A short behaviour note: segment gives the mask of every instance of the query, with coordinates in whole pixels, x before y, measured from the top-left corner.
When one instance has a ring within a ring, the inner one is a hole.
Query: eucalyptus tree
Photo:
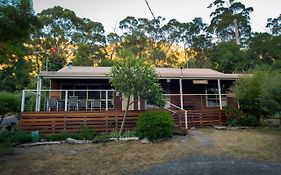
[[[216,0],[208,6],[208,8],[213,9],[214,7],[214,11],[211,14],[212,20],[211,18],[211,23],[208,28],[208,30],[216,35],[220,40],[225,41],[234,41],[238,44],[240,45],[240,43],[245,41],[246,39],[250,37],[251,32],[250,19],[250,14],[253,10],[253,8],[251,7],[247,7],[243,4],[241,2],[237,2],[234,0]]]
[[[248,44],[249,49],[248,50],[250,59],[255,59],[258,64],[266,64],[280,69],[281,59],[281,51],[280,47],[281,39],[281,35],[279,35],[275,36],[268,33],[254,33],[252,37],[249,39]]]
[[[56,6],[45,10],[38,14],[39,21],[41,22],[42,28],[32,35],[33,41],[34,46],[36,51],[40,53],[49,54],[49,49],[55,48],[55,53],[51,54],[49,57],[51,63],[50,66],[51,70],[56,70],[62,67],[70,56],[74,57],[75,52],[76,55],[75,63],[79,65],[83,65],[82,61],[86,60],[79,60],[83,57],[89,58],[91,60],[87,60],[87,63],[92,64],[96,63],[97,65],[100,61],[100,59],[104,59],[105,55],[105,36],[103,35],[104,31],[103,25],[100,23],[91,21],[90,19],[77,17],[73,11]],[[88,49],[93,50],[95,51],[89,51]],[[42,63],[46,60],[41,60]]]
[[[18,1],[14,0],[2,0],[0,3],[0,63],[1,67],[0,76],[0,89],[3,90],[12,91],[21,90],[29,84],[30,80],[30,75],[32,71],[32,64],[31,60],[23,58],[28,54],[29,50],[25,43],[27,43],[29,39],[30,34],[34,29],[38,27],[38,22],[32,8],[32,3],[28,0],[22,0]]]
[[[151,104],[158,105],[156,106],[163,107],[165,104],[165,98],[162,93],[162,89],[158,82],[156,73],[153,67],[146,62],[144,58],[138,57],[126,50],[120,50],[120,57],[113,67],[112,65],[110,76],[110,82],[115,89],[119,92],[123,94],[127,99],[127,104],[122,123],[120,128],[120,132],[124,131],[123,130],[129,108],[134,102],[134,100],[131,101],[132,98],[140,97],[141,99],[146,100]]]
[[[281,14],[276,18],[270,18],[267,20],[268,22],[266,26],[266,27],[270,29],[271,33],[274,35],[280,35],[281,33]]]

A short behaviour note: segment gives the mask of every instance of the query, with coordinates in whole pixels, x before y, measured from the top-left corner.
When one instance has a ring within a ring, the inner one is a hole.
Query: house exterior
[[[35,117],[49,115],[66,115],[75,114],[75,116],[85,115],[90,116],[99,113],[98,115],[103,116],[102,113],[108,115],[114,113],[119,113],[122,117],[122,111],[125,110],[125,103],[129,100],[134,102],[130,109],[131,112],[137,114],[138,112],[155,108],[155,106],[149,104],[144,100],[138,97],[134,97],[127,99],[120,93],[115,91],[109,82],[110,67],[89,67],[67,66],[58,71],[52,72],[41,71],[38,77],[37,86],[36,90],[23,90],[21,112],[23,126],[25,117],[31,116]],[[177,68],[156,68],[160,85],[163,89],[167,102],[165,109],[173,113],[175,117],[181,118],[182,122],[180,125],[186,128],[190,127],[194,122],[190,120],[195,115],[202,120],[200,125],[204,126],[204,121],[201,116],[210,114],[219,115],[215,117],[221,117],[224,106],[228,105],[237,106],[234,100],[234,96],[229,91],[230,87],[239,79],[240,75],[236,74],[226,74],[209,69]],[[50,80],[50,89],[42,89],[42,80]],[[219,124],[223,123],[221,119],[207,121],[205,125]],[[116,119],[114,127],[118,127],[119,119]],[[28,125],[28,121],[24,124]],[[64,126],[64,130],[67,128]]]

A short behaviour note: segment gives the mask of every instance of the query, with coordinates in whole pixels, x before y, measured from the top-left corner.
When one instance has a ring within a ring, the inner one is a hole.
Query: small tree
[[[20,108],[19,109],[20,103],[20,99],[18,95],[13,93],[5,92],[0,92],[0,113],[1,117],[0,120],[0,124],[1,124],[4,118],[9,113],[18,112]]]
[[[158,85],[157,75],[154,69],[150,65],[146,64],[143,58],[136,58],[130,53],[124,50],[120,52],[121,57],[111,69],[110,76],[111,77],[110,82],[116,90],[124,95],[128,99],[120,131],[121,132],[123,131],[124,125],[129,107],[134,103],[129,100],[132,96],[139,97],[142,99],[146,100],[150,103],[158,106],[163,107],[165,103],[165,99],[162,94],[162,90],[159,84]]]

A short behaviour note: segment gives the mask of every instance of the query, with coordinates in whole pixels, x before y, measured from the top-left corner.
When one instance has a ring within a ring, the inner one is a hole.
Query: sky
[[[120,21],[128,16],[133,16],[137,18],[145,18],[152,19],[152,16],[146,5],[145,0],[33,0],[33,4],[35,12],[38,13],[45,9],[55,6],[60,6],[71,10],[75,12],[77,16],[84,18],[88,18],[96,22],[100,22],[104,25],[106,34],[114,31],[118,33],[118,23]],[[164,17],[167,21],[174,18],[181,22],[189,22],[196,17],[202,17],[205,23],[209,24],[211,19],[209,16],[212,11],[206,7],[214,0],[147,0],[155,16],[159,16]],[[277,18],[281,12],[281,0],[240,0],[238,1],[246,5],[246,7],[253,7],[255,11],[251,13],[251,22],[252,30],[256,32],[263,32],[267,31],[265,26],[268,18]]]

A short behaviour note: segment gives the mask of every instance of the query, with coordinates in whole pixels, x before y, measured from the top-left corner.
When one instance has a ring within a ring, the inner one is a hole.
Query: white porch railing
[[[108,110],[114,108],[114,100],[115,90],[23,90],[22,97],[21,108],[21,112],[30,111],[28,112],[35,111],[64,111],[95,110]]]

